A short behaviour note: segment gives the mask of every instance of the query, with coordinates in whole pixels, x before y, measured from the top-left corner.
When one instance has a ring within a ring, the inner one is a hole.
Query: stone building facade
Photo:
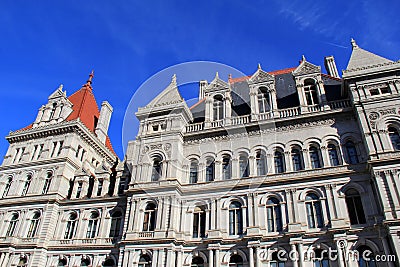
[[[65,266],[174,267],[193,266],[222,267],[235,266],[258,267],[298,267],[399,266],[400,244],[400,64],[362,49],[352,40],[353,51],[347,67],[340,79],[333,57],[325,57],[326,74],[304,57],[297,67],[268,72],[259,67],[253,75],[223,81],[217,74],[212,82],[199,81],[199,102],[189,108],[179,93],[175,75],[167,87],[145,107],[139,108],[136,115],[140,122],[137,138],[129,142],[124,161],[119,164],[106,133],[113,108],[105,101],[98,109],[91,87],[92,75],[82,88],[68,98],[61,87],[50,96],[47,104],[40,108],[36,122],[7,136],[10,146],[0,170],[0,266]],[[333,259],[328,257],[329,248],[335,250]]]

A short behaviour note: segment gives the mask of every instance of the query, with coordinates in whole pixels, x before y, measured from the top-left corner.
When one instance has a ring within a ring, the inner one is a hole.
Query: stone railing
[[[300,108],[302,107],[296,107],[283,109],[279,109],[274,112],[270,111],[265,113],[257,114],[256,121],[263,121],[272,120],[276,118],[286,118],[299,116],[305,114],[320,112],[324,111],[323,107],[320,105],[305,106],[305,111]],[[223,119],[209,122],[207,127],[204,122],[191,124],[186,127],[186,133],[196,132],[201,131],[205,129],[220,128],[226,126],[230,126],[246,124],[253,122],[250,115],[245,115],[243,116],[232,117],[227,120]],[[347,100],[340,100],[328,102],[328,106],[329,106],[331,110],[347,108],[351,106],[350,100],[346,99]]]
[[[195,132],[203,130],[204,126],[204,123],[202,122],[198,123],[191,124],[187,126],[186,127],[186,132]]]
[[[332,109],[336,109],[347,108],[351,106],[350,100],[336,100],[338,101],[334,101],[328,102],[329,107]]]
[[[114,238],[75,238],[73,239],[66,239],[56,240],[52,242],[51,241],[52,245],[86,245],[90,244],[90,245],[94,244],[99,245],[113,245],[114,242],[115,244],[116,239]]]
[[[295,108],[290,108],[278,110],[280,119],[281,118],[292,117],[300,115],[300,107],[293,107]]]
[[[238,125],[245,124],[250,122],[250,115],[243,115],[245,116],[232,117],[231,120],[231,125]]]
[[[148,232],[139,232],[139,238],[153,238],[154,236],[154,232],[152,231]]]
[[[265,112],[267,113],[262,113],[257,115],[258,120],[262,121],[264,120],[268,120],[273,118],[273,113],[271,112]]]

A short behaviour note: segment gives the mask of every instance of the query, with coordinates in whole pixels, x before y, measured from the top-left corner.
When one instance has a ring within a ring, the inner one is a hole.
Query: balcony
[[[233,126],[238,125],[245,125],[251,123],[265,121],[272,121],[275,119],[292,118],[306,114],[324,112],[324,107],[320,105],[313,105],[311,106],[307,106],[303,109],[300,107],[296,107],[283,109],[279,109],[274,112],[269,112],[258,114],[253,118],[249,115],[240,116],[214,121],[209,122],[206,124],[203,122],[192,124],[186,126],[186,133],[192,133],[201,131],[205,129],[213,129],[217,128]],[[331,111],[334,110],[339,110],[351,107],[350,100],[346,99],[347,100],[342,100],[332,101],[327,103]]]

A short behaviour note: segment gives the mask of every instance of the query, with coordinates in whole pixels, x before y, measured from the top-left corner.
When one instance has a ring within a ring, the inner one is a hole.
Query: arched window
[[[264,113],[270,111],[270,101],[269,94],[266,87],[260,87],[258,90],[257,98],[258,98],[259,113]]]
[[[229,266],[232,267],[241,267],[245,266],[243,264],[243,258],[239,255],[235,254],[230,257]]]
[[[223,180],[226,180],[231,179],[231,159],[229,155],[224,155],[222,161],[222,176]]]
[[[319,104],[318,98],[316,85],[314,80],[310,79],[306,79],[304,83],[304,91],[306,103],[308,105],[315,105]]]
[[[213,106],[213,115],[214,121],[218,120],[222,120],[224,117],[224,106],[223,102],[224,100],[222,96],[220,95],[218,95],[214,97]]]
[[[90,217],[88,221],[88,225],[86,234],[86,238],[95,238],[97,234],[97,230],[99,218],[99,213],[94,211],[93,213],[92,211]]]
[[[37,230],[39,225],[40,219],[40,213],[36,211],[32,217],[29,229],[27,235],[28,238],[32,238],[33,237],[37,234]]]
[[[17,267],[24,267],[28,266],[27,263],[27,259],[25,257],[21,257],[17,265]]]
[[[256,153],[256,160],[257,172],[257,176],[259,176],[266,175],[267,171],[266,157],[265,154],[262,150],[257,150]]]
[[[351,164],[355,164],[359,163],[359,160],[357,155],[357,151],[355,145],[352,141],[347,141],[349,142],[346,142],[345,146],[348,158],[348,163]]]
[[[157,208],[155,204],[153,203],[148,203],[146,207],[144,212],[143,231],[154,231],[155,227],[157,212]]]
[[[323,219],[321,203],[319,198],[316,194],[312,193],[308,193],[305,199],[306,210],[307,214],[308,227],[311,228],[322,228],[323,226]]]
[[[109,237],[117,237],[120,235],[120,231],[122,219],[122,213],[119,211],[115,211],[111,216],[111,225],[110,230]]]
[[[241,235],[243,232],[243,227],[242,210],[242,206],[239,202],[235,201],[229,205],[229,234],[232,235]]]
[[[244,178],[249,177],[249,165],[248,156],[245,154],[240,154],[239,159],[239,170],[240,178]]]
[[[18,213],[14,213],[12,216],[10,221],[9,224],[6,234],[6,236],[13,236],[15,232],[15,230],[19,220],[19,215]]]
[[[84,259],[82,259],[81,262],[80,266],[83,267],[85,267],[90,266],[91,262],[90,259],[86,258]]]
[[[103,264],[103,267],[112,267],[116,266],[116,265],[113,259],[111,258],[109,258],[105,260]]]
[[[203,238],[205,237],[206,219],[206,211],[205,213],[206,208],[204,207],[197,207],[194,209],[193,218],[193,238]]]
[[[13,177],[11,176],[10,175],[7,179],[3,193],[2,197],[4,198],[5,197],[8,195],[9,191],[13,181]]]
[[[376,267],[375,256],[372,250],[368,246],[364,245],[363,245],[357,248],[357,250],[359,255],[358,258],[358,263],[359,267]]]
[[[139,259],[138,267],[151,267],[152,263],[151,258],[149,255],[145,254],[143,255],[141,255]]]
[[[348,211],[350,219],[350,223],[353,225],[362,224],[366,223],[366,221],[363,207],[360,194],[354,189],[350,189],[345,192],[345,198]]]
[[[313,262],[314,267],[329,267],[330,265],[329,263],[328,252],[321,249],[317,249],[313,251],[315,252],[314,253]]]
[[[53,175],[53,173],[51,172],[47,172],[43,187],[42,194],[47,194],[50,187],[51,182]]]
[[[399,130],[394,127],[389,127],[388,129],[390,141],[391,141],[392,146],[394,150],[400,150],[400,136],[398,131]]]
[[[274,161],[275,173],[283,173],[285,170],[284,162],[284,158],[283,153],[279,151],[275,151],[274,154]]]
[[[311,163],[311,167],[314,169],[323,167],[322,166],[322,162],[320,156],[320,152],[318,148],[314,146],[311,146],[309,149],[309,154]]]
[[[67,263],[68,265],[67,259],[59,259],[57,266],[59,267],[63,267],[67,266]]]
[[[328,144],[327,148],[328,150],[328,154],[331,167],[332,166],[337,166],[341,163],[339,163],[339,159],[338,155],[337,148],[334,144]]]
[[[302,155],[300,151],[300,149],[296,148],[292,148],[291,153],[292,162],[293,166],[293,170],[296,171],[302,170],[304,169],[304,165]]]
[[[26,177],[26,179],[24,183],[24,186],[22,191],[21,196],[25,196],[27,193],[29,189],[32,179],[32,175],[30,174],[29,173]]]
[[[157,181],[161,178],[162,174],[162,161],[161,157],[157,156],[153,159],[152,173],[151,180],[153,181]]]
[[[198,182],[198,161],[196,160],[191,160],[190,167],[190,172],[189,183],[191,183],[193,184]]]
[[[272,197],[267,200],[266,206],[267,216],[267,220],[268,232],[278,232],[282,231],[282,220],[281,207],[278,199]]]
[[[279,257],[278,252],[279,251],[274,251],[276,252],[273,252],[271,256],[270,267],[284,267],[285,265],[285,261]]]
[[[204,259],[201,257],[194,257],[192,260],[191,267],[202,267],[206,266],[204,264]]]
[[[75,213],[71,213],[67,221],[66,230],[65,229],[64,239],[72,239],[72,238],[75,234],[77,219],[77,214]]]
[[[215,162],[213,158],[207,158],[206,163],[206,180],[207,182],[214,181],[215,179]]]

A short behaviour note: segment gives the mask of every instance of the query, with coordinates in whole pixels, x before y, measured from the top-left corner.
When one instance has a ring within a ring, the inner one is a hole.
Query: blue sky
[[[38,108],[47,101],[48,95],[62,83],[68,94],[74,93],[85,82],[90,71],[94,68],[95,74],[93,85],[95,95],[99,103],[107,99],[114,108],[109,134],[119,157],[123,157],[121,132],[126,108],[135,91],[151,76],[172,65],[195,60],[213,61],[229,65],[247,74],[252,74],[260,62],[266,71],[296,66],[303,53],[310,62],[323,66],[323,56],[334,55],[339,71],[345,68],[351,52],[350,37],[354,38],[361,47],[393,60],[399,60],[400,33],[399,1],[307,1],[303,0],[227,1],[117,1],[102,0],[68,1],[36,1],[2,0],[0,4],[0,123],[0,154],[5,155],[8,144],[4,138],[10,130],[16,130],[29,124],[35,119]],[[189,98],[198,93],[193,86],[183,95]]]

